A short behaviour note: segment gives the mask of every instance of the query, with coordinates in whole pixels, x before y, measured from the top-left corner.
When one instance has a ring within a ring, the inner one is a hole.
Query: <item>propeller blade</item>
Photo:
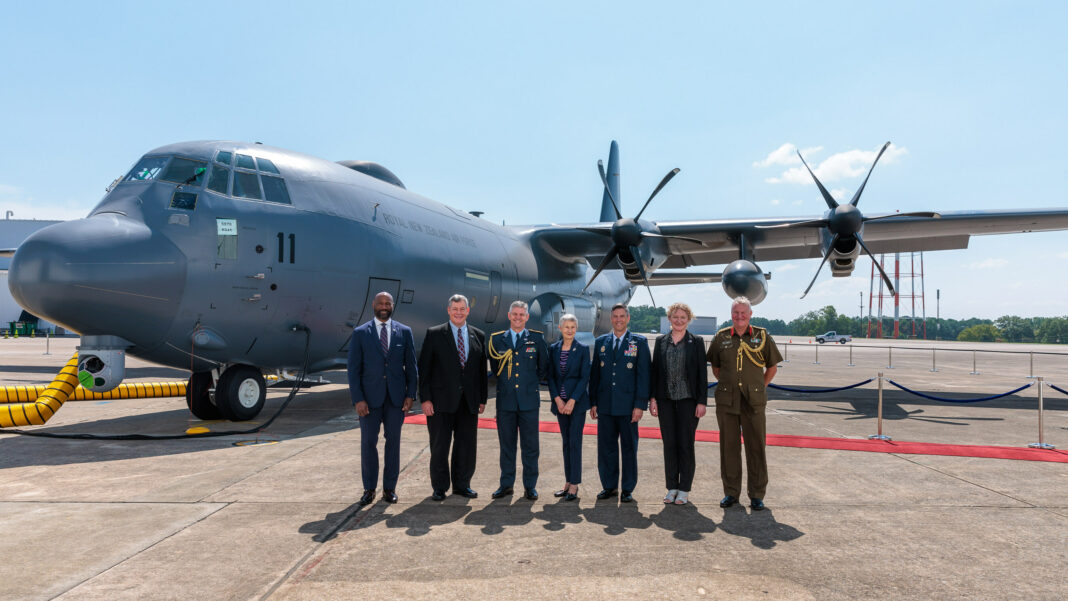
[[[817,219],[815,220],[811,220],[798,222],[769,225],[760,225],[754,226],[758,229],[776,229],[783,228],[806,227],[827,227],[830,222],[826,219]]]
[[[896,295],[896,292],[888,276],[878,261],[864,243],[861,237],[859,235],[855,238],[866,254],[870,257],[883,279],[883,280],[892,296]]]
[[[918,211],[914,212],[897,213],[863,219],[865,222],[870,221],[887,219],[899,217],[918,217],[941,218],[941,214],[936,212],[924,211]]]
[[[641,232],[641,236],[643,237],[680,240],[698,244],[703,246],[707,246],[706,243],[698,239],[675,235],[666,235],[649,232]]]
[[[672,178],[680,172],[680,168],[675,168],[668,173],[667,173],[649,197],[637,215],[634,219],[636,221],[640,218],[651,201],[665,186]]]
[[[880,150],[863,182],[856,192],[850,204],[854,206],[857,206],[859,199],[873,170],[876,163],[891,143],[888,140]]]
[[[814,174],[805,161],[799,151],[796,152],[818,187],[829,209],[833,210],[839,206],[838,202],[834,199]]]
[[[835,234],[831,241],[827,251],[824,256],[819,267],[812,280],[801,296],[802,300],[807,295],[817,279],[824,265],[828,259],[831,251],[838,240],[839,236]]]
[[[651,302],[656,309],[657,307],[649,283],[646,271],[640,255],[638,247],[631,247],[631,251],[642,277],[644,285],[646,286]]]
[[[622,216],[618,207],[618,205],[609,187],[603,163],[604,161],[598,160],[597,164],[600,177],[604,186],[605,190],[608,195],[617,216],[617,219],[622,219]]]
[[[584,293],[596,278],[611,261],[615,259],[619,251],[618,247],[614,246],[611,250],[604,258],[592,277],[583,289]]]

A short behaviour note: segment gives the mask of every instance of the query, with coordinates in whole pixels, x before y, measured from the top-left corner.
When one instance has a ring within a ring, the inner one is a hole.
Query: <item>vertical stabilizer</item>
[[[608,186],[619,207],[622,212],[619,181],[619,151],[617,142],[613,140],[611,143],[606,175]],[[603,194],[600,218],[600,222],[615,222],[618,218],[607,191]]]

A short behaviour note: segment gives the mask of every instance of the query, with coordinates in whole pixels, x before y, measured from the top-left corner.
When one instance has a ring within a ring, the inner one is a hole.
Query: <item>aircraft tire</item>
[[[202,420],[213,420],[220,419],[222,415],[210,398],[209,390],[212,383],[211,372],[193,372],[190,377],[187,385],[186,394],[187,407],[194,416]]]
[[[224,417],[233,421],[246,421],[255,418],[260,412],[265,404],[266,392],[266,383],[261,373],[258,369],[245,365],[234,365],[223,372],[218,381],[216,387],[215,399],[216,405]]]

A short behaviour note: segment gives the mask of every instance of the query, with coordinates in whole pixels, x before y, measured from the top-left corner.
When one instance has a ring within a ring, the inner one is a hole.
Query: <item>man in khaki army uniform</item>
[[[782,358],[774,342],[765,329],[751,325],[752,308],[748,297],[738,297],[733,300],[731,312],[732,326],[718,331],[711,343],[706,356],[718,381],[715,393],[716,415],[720,430],[721,474],[725,495],[719,505],[725,508],[734,505],[739,500],[742,478],[741,445],[740,434],[744,435],[747,473],[747,490],[753,510],[763,510],[765,506],[763,502],[768,480],[765,450],[767,387],[772,380]]]

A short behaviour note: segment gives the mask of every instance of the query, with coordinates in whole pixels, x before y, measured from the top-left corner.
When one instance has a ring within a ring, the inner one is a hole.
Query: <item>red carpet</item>
[[[1068,463],[1068,452],[1061,450],[1048,450],[1019,447],[968,445],[858,439],[768,434],[767,441],[768,446],[891,453],[971,457]],[[711,430],[697,430],[696,440],[702,442],[719,442],[719,432]],[[661,435],[658,427],[639,427],[639,437],[659,439]],[[541,432],[560,432],[557,422],[542,421],[539,428]],[[427,420],[423,414],[409,415],[404,423],[425,425]],[[488,418],[479,418],[479,428],[496,429],[496,420]],[[592,435],[597,432],[595,423],[586,423],[583,434]]]

